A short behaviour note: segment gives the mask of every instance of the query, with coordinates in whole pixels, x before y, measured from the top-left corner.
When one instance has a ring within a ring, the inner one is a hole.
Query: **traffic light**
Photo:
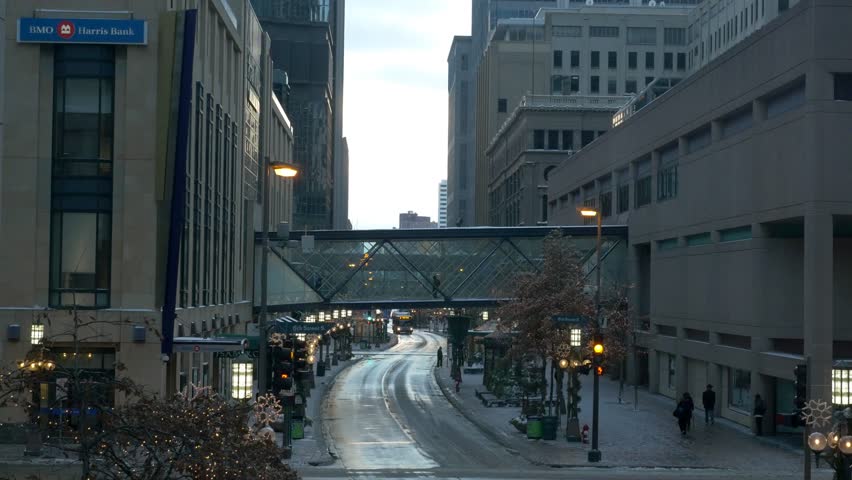
[[[595,374],[598,376],[602,376],[604,373],[604,367],[601,365],[597,365],[595,368]]]
[[[593,341],[592,348],[594,355],[598,358],[604,354],[603,336],[600,334],[595,334],[593,337]]]
[[[294,365],[292,361],[293,351],[291,348],[278,348],[273,349],[272,380],[272,389],[274,394],[278,395],[283,390],[290,390],[293,385],[293,369]]]
[[[794,371],[795,383],[794,411],[793,420],[793,427],[803,425],[802,418],[802,411],[806,405],[807,399],[807,365],[803,364],[795,365]]]

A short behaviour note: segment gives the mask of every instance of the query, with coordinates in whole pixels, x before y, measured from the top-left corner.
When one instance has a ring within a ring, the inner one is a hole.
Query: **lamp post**
[[[595,300],[596,324],[600,329],[600,317],[601,305],[600,301],[601,279],[601,252],[602,230],[602,216],[600,211],[590,208],[584,208],[579,211],[582,217],[596,217],[597,223],[596,246],[596,281]],[[600,462],[602,457],[599,448],[599,376],[596,371],[593,382],[593,410],[592,433],[592,448],[588,454],[588,462]]]
[[[267,314],[268,306],[267,302],[268,280],[269,228],[270,176],[271,169],[277,177],[292,178],[296,176],[298,172],[296,167],[285,162],[271,161],[269,157],[264,156],[264,175],[263,182],[261,240],[262,246],[261,269],[261,301],[259,315],[259,333],[258,386],[258,393],[266,394],[268,380],[267,357],[268,353],[267,330]]]
[[[819,431],[812,432],[807,438],[808,448],[814,453],[818,468],[820,456],[824,454],[827,462],[835,472],[835,480],[852,480],[852,467],[850,467],[850,457],[852,457],[852,438],[850,424],[852,420],[852,409],[848,408],[841,412],[836,412],[833,416],[835,420],[834,428],[826,435]],[[815,421],[813,426],[817,426]]]

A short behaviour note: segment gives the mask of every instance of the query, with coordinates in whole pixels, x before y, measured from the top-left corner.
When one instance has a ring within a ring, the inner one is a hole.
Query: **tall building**
[[[231,360],[218,352],[243,348],[241,339],[226,336],[244,333],[253,316],[254,258],[255,216],[265,174],[261,159],[292,161],[292,131],[283,109],[275,105],[270,86],[269,41],[246,2],[227,0],[198,0],[166,2],[130,1],[117,10],[112,0],[33,0],[25,2],[1,2],[12,31],[0,36],[0,59],[21,67],[0,72],[0,118],[15,118],[0,129],[0,207],[0,286],[0,331],[15,333],[0,339],[0,361],[5,364],[24,358],[41,333],[47,338],[69,330],[74,309],[99,323],[96,337],[77,346],[64,338],[53,338],[50,352],[58,358],[79,348],[88,354],[87,367],[109,374],[121,363],[127,375],[153,392],[174,393],[190,382],[211,387],[222,395],[251,397],[251,374],[234,379]],[[289,181],[275,176],[270,181],[272,224],[288,219]],[[188,37],[184,25],[196,18],[196,36]],[[86,19],[88,32],[74,25]],[[53,33],[29,25],[48,25]],[[183,9],[197,7],[197,17]],[[51,322],[40,322],[45,313]]]
[[[426,216],[420,216],[415,212],[409,211],[406,213],[399,213],[399,229],[416,229],[437,228],[436,222],[432,222],[430,217]]]
[[[474,70],[472,64],[471,36],[455,36],[448,59],[448,70],[449,74],[448,85],[449,105],[447,179],[448,186],[447,199],[447,223],[452,227],[474,226],[474,207],[473,202],[475,166],[474,161],[474,116],[476,104]]]
[[[852,142],[852,56],[852,4],[821,0],[802,0],[710,62],[553,171],[549,199],[550,216],[560,225],[581,224],[575,209],[585,204],[613,204],[603,222],[629,226],[627,277],[636,333],[636,350],[627,356],[636,377],[652,391],[677,399],[684,392],[701,391],[709,382],[717,392],[716,414],[751,427],[752,398],[759,393],[767,405],[766,419],[794,413],[794,367],[808,363],[808,398],[830,401],[841,408],[849,405],[850,373],[848,359],[852,357],[852,306],[847,291],[852,279],[852,245],[849,241],[852,207],[852,169],[846,159]],[[769,422],[766,431],[791,431],[781,422]],[[766,0],[767,15],[771,4],[786,6],[786,0]]]
[[[439,213],[438,228],[447,228],[447,180],[441,180],[439,187]]]
[[[343,197],[335,192],[335,182],[346,181],[340,174],[342,158],[342,117],[344,0],[251,0],[263,27],[271,39],[271,55],[276,68],[286,72],[289,86],[289,94],[284,108],[293,121],[295,136],[295,160],[300,168],[300,174],[295,180],[294,189],[295,200],[293,222],[293,229],[332,229],[335,225],[335,199],[339,203]]]
[[[334,229],[352,230],[352,224],[348,217],[349,181],[348,183],[349,173],[349,148],[347,138],[343,137],[341,142],[340,155],[341,160],[339,172],[340,176],[343,180],[335,183],[335,193],[337,200],[335,212],[339,214],[339,219],[343,220],[343,225],[334,224]]]
[[[542,9],[534,19],[517,19],[501,20],[493,31],[478,70],[476,91],[475,160],[474,190],[476,223],[482,225],[490,224],[493,218],[507,218],[503,212],[490,212],[491,205],[508,205],[502,200],[489,199],[495,190],[490,185],[493,176],[489,172],[488,150],[496,141],[496,136],[524,97],[529,96],[529,102],[571,110],[571,106],[595,106],[578,97],[601,97],[599,104],[610,109],[615,105],[607,102],[615,98],[623,105],[624,95],[636,93],[661,77],[674,84],[687,75],[686,48],[686,27],[692,6],[680,7],[587,6],[556,9]],[[531,137],[517,144],[517,148],[532,148],[535,140]],[[579,146],[586,142],[579,139],[572,145]],[[565,152],[559,159],[564,160],[570,153]],[[545,185],[536,179],[534,185]],[[516,155],[518,151],[512,150],[509,155]],[[520,179],[525,185],[529,179]]]
[[[475,135],[477,122],[477,72],[489,39],[500,20],[512,18],[533,18],[541,8],[554,8],[557,0],[471,0],[472,13],[471,36],[455,36],[448,58],[448,90],[450,101],[449,117],[447,178],[448,182],[448,225],[456,227],[488,223],[483,218],[477,224],[475,187],[476,183],[476,139]]]

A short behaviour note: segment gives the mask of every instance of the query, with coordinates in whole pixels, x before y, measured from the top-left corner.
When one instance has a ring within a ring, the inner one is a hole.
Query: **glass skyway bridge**
[[[267,301],[270,313],[319,308],[420,308],[489,306],[511,299],[515,277],[520,273],[539,271],[542,262],[543,240],[553,230],[562,231],[562,241],[571,243],[581,256],[588,282],[594,282],[596,226],[546,227],[489,227],[401,230],[330,231],[292,232],[287,240],[271,233],[268,252]],[[624,283],[627,226],[604,226],[602,232],[602,273],[604,286]],[[260,285],[262,242],[260,234],[256,238],[256,286]],[[260,288],[256,288],[255,306],[260,304]]]

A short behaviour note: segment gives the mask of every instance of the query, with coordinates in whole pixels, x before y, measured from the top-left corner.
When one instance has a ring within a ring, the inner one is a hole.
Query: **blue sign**
[[[21,43],[66,43],[147,45],[147,22],[143,20],[91,19],[21,18],[18,21],[18,28],[17,41]]]

